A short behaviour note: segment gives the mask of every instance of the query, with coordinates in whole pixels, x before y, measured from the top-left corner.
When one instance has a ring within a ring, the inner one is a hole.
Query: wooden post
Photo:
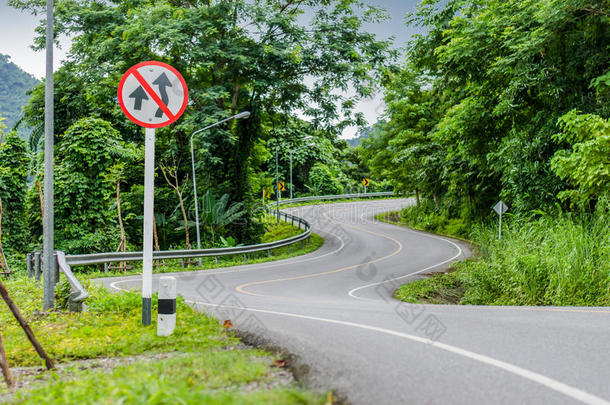
[[[11,380],[10,370],[8,366],[8,362],[6,358],[5,352],[3,347],[1,335],[0,336],[0,368],[2,371],[4,378],[5,381],[8,387],[12,387],[13,383],[12,378]]]
[[[44,360],[46,366],[49,370],[55,368],[55,363],[47,354],[36,338],[33,332],[25,319],[23,318],[18,309],[10,297],[6,288],[0,280],[0,294],[13,314],[24,331],[27,337],[30,341],[40,357]]]

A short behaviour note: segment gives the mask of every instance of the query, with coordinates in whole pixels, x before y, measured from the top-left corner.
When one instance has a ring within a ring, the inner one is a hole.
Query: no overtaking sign
[[[122,110],[130,120],[140,126],[145,127],[145,159],[144,182],[143,249],[142,284],[142,324],[151,325],[152,299],[153,225],[154,209],[154,171],[155,129],[169,125],[177,120],[183,113],[188,103],[188,90],[184,79],[178,71],[165,63],[154,61],[147,61],[134,66],[125,73],[118,86],[118,100]]]
[[[161,62],[153,61],[147,61],[135,65],[124,74],[118,87],[118,101],[123,111],[128,118],[140,126],[148,128],[159,128],[169,125],[177,120],[183,114],[188,102],[188,90],[185,80],[177,70],[171,66]]]

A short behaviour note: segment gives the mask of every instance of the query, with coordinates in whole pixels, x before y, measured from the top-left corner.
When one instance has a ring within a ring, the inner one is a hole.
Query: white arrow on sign
[[[498,215],[501,215],[507,212],[508,211],[508,207],[503,201],[499,201],[493,208]]]
[[[152,128],[157,128],[169,125],[178,119],[184,111],[188,102],[188,91],[185,81],[177,70],[170,66],[160,62],[150,61],[136,65],[127,71],[120,82],[118,90],[118,98],[122,109],[129,119],[141,126]]]

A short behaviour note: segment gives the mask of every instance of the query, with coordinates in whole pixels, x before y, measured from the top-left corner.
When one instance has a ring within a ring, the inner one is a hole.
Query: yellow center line
[[[323,216],[332,222],[339,224],[390,240],[398,246],[398,249],[392,253],[386,256],[354,265],[344,267],[337,269],[324,272],[297,276],[284,278],[275,279],[253,282],[242,284],[236,287],[235,290],[241,293],[253,296],[272,298],[293,299],[288,297],[277,296],[253,293],[245,290],[245,288],[251,287],[257,285],[310,278],[323,276],[337,273],[353,269],[378,262],[387,259],[400,253],[403,249],[403,245],[397,240],[386,235],[385,235],[371,231],[330,218],[327,213],[323,213]]]
[[[301,301],[292,297],[288,297],[253,293],[245,290],[246,288],[258,285],[318,277],[355,269],[359,267],[379,262],[399,254],[403,249],[402,243],[392,237],[333,219],[329,217],[327,212],[323,212],[323,216],[331,222],[343,225],[360,231],[387,239],[393,242],[398,246],[397,250],[388,255],[369,261],[324,272],[283,278],[273,279],[242,284],[236,287],[235,290],[241,293],[253,296],[272,298],[279,298],[294,301]],[[469,309],[497,309],[527,311],[562,312],[591,313],[610,313],[610,310],[596,309],[584,309],[529,307],[515,306],[474,306],[460,305],[460,308]]]

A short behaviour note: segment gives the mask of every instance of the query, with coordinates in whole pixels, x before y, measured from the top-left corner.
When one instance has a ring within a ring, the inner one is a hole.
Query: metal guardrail
[[[57,262],[59,269],[63,272],[70,284],[72,288],[72,292],[70,296],[70,302],[78,304],[84,301],[89,296],[86,290],[74,275],[69,264],[67,263],[66,256],[64,252],[58,251],[56,254]]]
[[[187,250],[159,251],[153,252],[153,260],[174,259],[188,259],[204,257],[213,257],[243,254],[246,259],[248,254],[267,250],[269,255],[271,249],[282,247],[290,247],[293,243],[301,242],[301,249],[304,239],[310,240],[312,231],[311,225],[305,220],[299,217],[280,211],[280,215],[286,222],[297,223],[299,227],[303,226],[305,231],[298,235],[278,241],[246,246],[221,248]],[[56,254],[58,267],[64,274],[71,285],[72,291],[70,298],[71,310],[80,310],[83,302],[89,295],[72,271],[72,266],[103,264],[116,262],[139,261],[143,260],[143,252],[118,252],[76,255],[67,255],[59,250]],[[303,197],[280,201],[281,204],[286,204],[311,201],[341,199],[364,198],[392,196],[394,192],[380,192],[378,193],[354,194]],[[41,267],[40,252],[27,255],[28,276],[39,279],[42,272]],[[276,214],[275,207],[267,207],[271,213]]]
[[[87,299],[89,296],[86,290],[78,280],[73,273],[71,267],[67,262],[65,253],[61,251],[55,252],[56,266],[55,270],[57,274],[55,278],[57,283],[59,280],[59,271],[61,271],[66,277],[71,286],[71,292],[69,302],[70,310],[76,312],[81,312],[83,301]],[[34,278],[38,281],[42,278],[42,264],[40,258],[42,252],[35,252],[33,253],[28,253],[26,257],[27,272],[28,278]]]
[[[288,204],[302,202],[323,200],[344,199],[364,198],[385,197],[393,196],[396,194],[393,192],[377,192],[375,193],[370,193],[348,194],[335,195],[317,196],[312,196],[281,200],[279,204]]]
[[[281,247],[285,247],[310,238],[312,232],[310,224],[302,218],[286,213],[280,211],[280,215],[284,217],[285,221],[290,221],[298,223],[299,227],[304,226],[305,232],[295,236],[281,240],[260,244],[236,247],[204,249],[181,250],[165,251],[153,251],[153,260],[174,259],[189,259],[203,257],[212,257],[252,253]],[[107,253],[76,255],[67,255],[66,258],[67,263],[72,266],[83,265],[89,265],[116,262],[139,261],[143,259],[143,252],[114,252]]]

